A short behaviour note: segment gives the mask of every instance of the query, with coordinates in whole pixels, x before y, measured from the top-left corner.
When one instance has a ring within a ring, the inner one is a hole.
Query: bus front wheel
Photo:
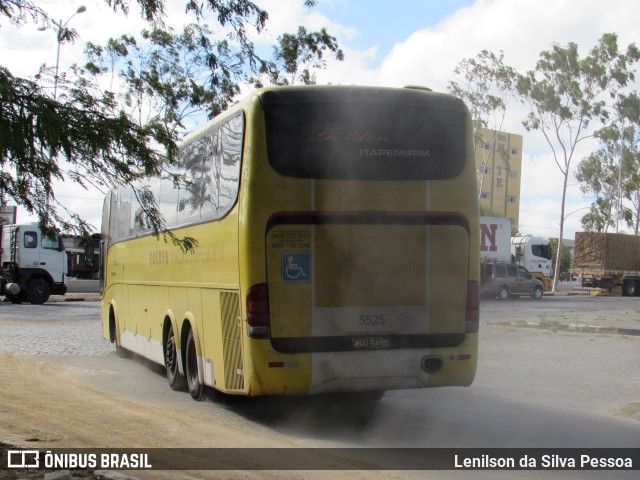
[[[110,342],[115,343],[116,355],[121,358],[131,358],[131,353],[127,350],[123,348],[118,340],[117,331],[117,324],[115,314],[113,310],[114,309],[110,309],[109,318],[109,322]]]
[[[178,360],[178,355],[175,337],[173,328],[170,324],[166,337],[164,350],[165,360],[165,364],[167,379],[169,384],[172,389],[177,391],[184,390],[185,386],[185,380],[179,371]]]
[[[185,371],[188,389],[191,396],[194,400],[199,401],[203,399],[204,393],[204,386],[200,381],[198,371],[197,353],[193,331],[189,330],[187,340],[185,360]]]

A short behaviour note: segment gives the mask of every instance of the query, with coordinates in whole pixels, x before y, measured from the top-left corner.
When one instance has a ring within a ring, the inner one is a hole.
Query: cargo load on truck
[[[482,216],[480,219],[480,249],[481,263],[512,262],[510,242],[511,236],[511,221],[509,218],[497,217],[488,217]]]
[[[574,274],[580,275],[583,287],[601,288],[613,291],[616,287],[621,287],[621,294],[627,296],[637,296],[640,292],[640,236],[618,233],[588,232],[576,232],[575,237],[574,264]]]

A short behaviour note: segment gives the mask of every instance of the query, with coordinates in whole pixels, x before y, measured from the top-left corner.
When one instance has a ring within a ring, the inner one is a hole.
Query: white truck
[[[534,277],[538,278],[544,283],[545,291],[550,291],[552,286],[553,269],[552,266],[552,251],[548,240],[544,238],[527,235],[517,235],[511,238],[511,255],[515,264],[525,267]]]
[[[41,304],[46,302],[52,294],[65,295],[67,288],[66,282],[67,272],[67,258],[61,237],[50,238],[42,234],[37,225],[26,224],[22,225],[11,224],[2,226],[0,244],[0,293],[13,303],[20,303],[24,301],[34,304]]]

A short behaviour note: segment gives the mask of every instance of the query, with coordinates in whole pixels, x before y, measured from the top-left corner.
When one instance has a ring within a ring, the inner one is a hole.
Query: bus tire
[[[49,299],[51,290],[49,283],[45,279],[41,278],[37,278],[32,280],[28,283],[27,288],[25,294],[26,301],[32,304],[36,304],[38,305],[43,304]]]
[[[169,322],[169,325],[165,340],[164,351],[164,358],[167,380],[172,390],[179,391],[185,390],[186,384],[184,376],[179,372],[178,356],[178,352],[173,328]]]
[[[204,385],[200,382],[198,368],[197,353],[194,335],[192,330],[190,329],[187,337],[185,357],[185,374],[187,382],[187,387],[192,398],[197,401],[201,401],[204,396]]]
[[[117,334],[117,330],[115,314],[112,307],[109,313],[109,325],[110,341],[115,344],[116,355],[121,358],[130,358],[131,356],[130,352],[122,347],[118,341]]]

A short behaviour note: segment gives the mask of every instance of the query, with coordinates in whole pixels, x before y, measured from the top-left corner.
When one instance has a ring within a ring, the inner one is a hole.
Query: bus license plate
[[[353,337],[353,348],[358,350],[365,349],[386,349],[390,348],[391,341],[389,337]]]

